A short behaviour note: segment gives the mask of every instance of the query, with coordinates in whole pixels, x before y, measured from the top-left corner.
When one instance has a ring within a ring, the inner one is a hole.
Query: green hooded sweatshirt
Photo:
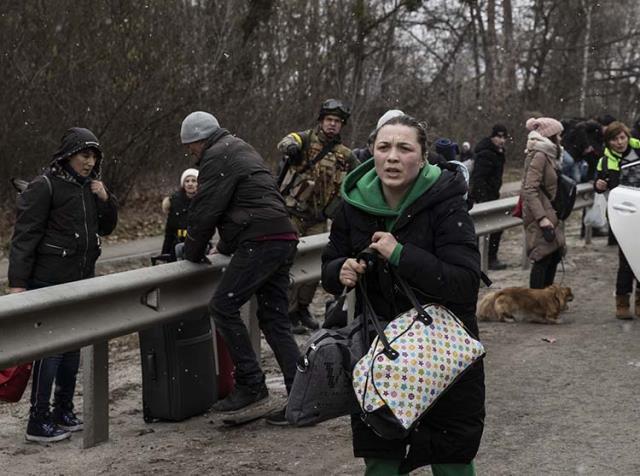
[[[440,168],[428,163],[422,168],[414,183],[402,199],[397,208],[393,209],[387,204],[383,193],[381,181],[376,172],[373,158],[362,164],[350,173],[344,180],[341,187],[341,193],[344,200],[351,205],[372,215],[384,217],[386,232],[392,232],[398,219],[407,207],[413,203],[433,186],[440,176],[442,172]],[[389,260],[393,265],[398,266],[403,244],[398,243],[395,248]]]

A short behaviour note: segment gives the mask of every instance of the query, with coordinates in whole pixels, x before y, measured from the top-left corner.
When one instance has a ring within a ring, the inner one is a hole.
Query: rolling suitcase
[[[209,315],[203,310],[181,318],[176,321],[139,332],[142,374],[143,404],[143,416],[146,423],[161,420],[180,421],[207,411],[217,399],[217,378],[215,368],[214,348]]]

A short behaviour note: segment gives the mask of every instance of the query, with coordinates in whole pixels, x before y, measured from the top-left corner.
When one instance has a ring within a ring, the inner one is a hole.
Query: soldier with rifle
[[[351,150],[342,144],[340,133],[350,115],[350,110],[341,100],[327,99],[321,106],[316,127],[312,129],[287,134],[279,143],[277,147],[284,157],[278,180],[279,187],[300,236],[319,234],[327,231],[327,220],[331,219],[340,204],[340,185],[347,173],[359,164]],[[292,290],[289,315],[291,319],[294,333],[304,333],[307,329],[316,329],[320,326],[311,315],[308,308],[312,300],[318,283],[314,282],[302,285]]]

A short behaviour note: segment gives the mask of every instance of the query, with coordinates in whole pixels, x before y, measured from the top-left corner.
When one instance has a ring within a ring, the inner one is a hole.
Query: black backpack
[[[541,187],[541,189],[545,195],[549,198],[559,220],[565,220],[568,218],[574,207],[577,193],[577,185],[574,180],[555,169],[557,177],[557,188],[555,197],[552,201],[550,196],[545,189]]]

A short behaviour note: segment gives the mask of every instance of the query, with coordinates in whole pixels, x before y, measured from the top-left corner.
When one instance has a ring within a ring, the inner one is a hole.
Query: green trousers
[[[366,469],[365,476],[402,476],[408,473],[399,473],[400,460],[377,459],[371,458],[365,458]],[[432,464],[431,469],[434,476],[475,476],[476,474],[474,463],[472,462],[469,464]]]

